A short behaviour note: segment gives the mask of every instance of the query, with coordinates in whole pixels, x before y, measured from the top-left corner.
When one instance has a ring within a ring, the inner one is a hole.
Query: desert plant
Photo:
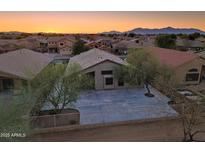
[[[185,103],[183,105],[182,115],[183,127],[184,137],[183,141],[198,141],[195,139],[196,135],[200,134],[205,133],[205,130],[203,129],[205,124],[204,117],[202,115],[203,113],[201,111],[201,106],[195,102],[189,102],[185,101]]]
[[[13,97],[12,101],[8,103],[0,102],[0,130],[1,134],[0,141],[24,141],[28,139],[26,138],[32,131],[32,129],[30,127],[30,118],[29,120],[30,113],[33,107],[35,102],[35,98],[25,89],[23,89],[21,93],[21,95],[15,96],[11,96]]]
[[[89,48],[85,46],[85,42],[82,40],[78,38],[77,37],[77,41],[74,43],[73,48],[73,54],[75,55],[79,54],[88,50]]]
[[[169,49],[175,48],[176,44],[176,36],[170,35],[158,35],[155,40],[155,41],[156,46],[163,48],[171,48]]]
[[[92,83],[90,78],[86,75],[81,73],[80,68],[80,66],[76,64],[70,64],[66,67],[67,66],[59,64],[57,65],[51,65],[44,70],[31,84],[31,88],[33,92],[33,93],[38,99],[39,104],[37,108],[41,108],[43,106],[45,102],[47,102],[51,103],[54,108],[54,113],[60,113],[66,106],[70,104],[71,105],[76,101],[81,91],[85,89],[89,89],[92,85],[90,84]]]
[[[147,93],[144,95],[150,96],[154,96],[151,92],[149,86],[149,84],[152,84],[157,74],[159,64],[157,60],[150,52],[143,49],[130,49],[128,53],[127,59],[128,65],[126,66],[127,70],[128,77],[126,77],[126,79],[130,84],[139,85],[144,84],[147,90]],[[126,70],[125,68],[124,70]]]

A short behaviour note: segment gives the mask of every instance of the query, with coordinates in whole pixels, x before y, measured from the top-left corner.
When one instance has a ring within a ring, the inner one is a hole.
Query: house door
[[[104,75],[104,89],[113,89],[114,87],[114,80],[113,75]]]

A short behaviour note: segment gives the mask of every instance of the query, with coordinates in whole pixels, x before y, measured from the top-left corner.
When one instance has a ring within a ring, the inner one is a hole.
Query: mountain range
[[[124,32],[113,31],[109,32],[103,32],[103,34],[112,34],[127,33],[132,33],[144,35],[149,34],[188,34],[197,33],[204,34],[205,36],[205,32],[199,29],[191,28],[178,28],[168,27],[164,27],[166,28],[161,28],[157,29],[157,28],[152,29],[146,28],[136,28],[132,30]]]

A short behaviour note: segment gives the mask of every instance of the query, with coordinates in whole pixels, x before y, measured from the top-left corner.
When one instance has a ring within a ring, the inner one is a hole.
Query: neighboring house
[[[122,81],[118,81],[115,76],[115,72],[116,68],[127,63],[117,56],[114,55],[102,50],[94,48],[90,50],[79,55],[75,56],[70,59],[69,63],[76,63],[80,65],[83,72],[92,76],[93,76],[95,83],[95,89],[99,90],[102,89],[115,89],[128,87],[130,86]],[[199,84],[202,78],[202,67],[205,62],[201,57],[196,54],[192,53],[183,52],[175,50],[155,47],[145,47],[146,50],[151,52],[159,59],[160,63],[168,66],[172,68],[175,72],[177,80],[181,85]]]
[[[103,50],[109,51],[113,48],[112,44],[112,40],[110,39],[97,39],[99,40],[92,41],[85,44],[87,46],[92,49],[95,48],[97,48]]]
[[[52,65],[53,64],[68,64],[69,60],[70,60],[70,56],[64,55],[57,55],[53,57]]]
[[[113,53],[120,55],[126,55],[129,49],[133,48],[148,47],[152,47],[154,46],[154,42],[155,38],[154,36],[139,36],[135,38],[130,40],[122,40],[115,43],[113,43]]]
[[[48,47],[48,53],[59,53],[65,55],[65,54],[70,55],[72,52],[72,48],[75,41],[76,40],[64,37],[49,37],[47,40],[48,44],[47,49]]]
[[[5,53],[5,51],[1,46],[0,49],[0,54]]]
[[[176,44],[177,48],[181,50],[190,51],[198,52],[205,51],[205,44],[204,40],[200,39],[193,40],[185,39],[177,39]]]
[[[126,55],[127,53],[130,48],[139,48],[141,46],[141,42],[137,42],[140,40],[129,40],[131,41],[125,40],[123,40],[118,42],[114,44],[113,45],[113,53],[120,55]]]
[[[107,89],[114,89],[127,87],[128,85],[122,81],[116,79],[115,76],[115,70],[120,66],[126,64],[124,61],[117,56],[114,55],[102,50],[94,48],[86,52],[84,52],[71,58],[69,62],[70,63],[75,63],[80,65],[83,73],[84,73],[88,74],[94,78],[95,84],[95,88],[96,90]]]
[[[5,91],[11,91],[15,93],[22,88],[23,85],[28,84],[28,81],[32,79],[43,69],[52,61],[52,58],[41,53],[35,52],[31,50],[27,49],[22,49],[14,51],[13,51],[6,53],[0,55],[0,92]]]
[[[203,59],[205,59],[205,51],[203,51],[198,53],[197,54]]]
[[[205,51],[197,53],[204,61],[202,68],[202,73],[201,71],[202,75],[202,80],[205,81]]]
[[[40,47],[45,48],[49,47],[48,46],[48,44],[47,39],[43,39],[39,40]]]
[[[171,67],[175,72],[177,78],[180,84],[184,85],[193,84],[199,84],[200,80],[201,82],[202,74],[202,67],[205,62],[200,56],[194,53],[177,51],[178,50],[167,49],[155,47],[147,47],[149,48],[144,48],[146,49],[149,51],[150,51],[159,59],[161,63]]]

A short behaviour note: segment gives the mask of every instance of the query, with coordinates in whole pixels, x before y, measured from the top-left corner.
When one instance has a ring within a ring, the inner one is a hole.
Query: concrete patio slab
[[[106,123],[124,121],[135,120],[139,120],[166,117],[179,116],[168,104],[169,98],[168,98],[155,89],[151,88],[152,93],[156,96],[151,98],[144,95],[146,89],[140,88],[136,88],[134,89],[129,89],[111,90],[89,91],[82,93],[80,97],[77,102],[72,105],[72,107],[78,109],[80,112],[80,124],[84,125],[85,124],[93,124]],[[41,110],[53,109],[52,105],[47,103]],[[71,107],[70,105],[66,107]]]

